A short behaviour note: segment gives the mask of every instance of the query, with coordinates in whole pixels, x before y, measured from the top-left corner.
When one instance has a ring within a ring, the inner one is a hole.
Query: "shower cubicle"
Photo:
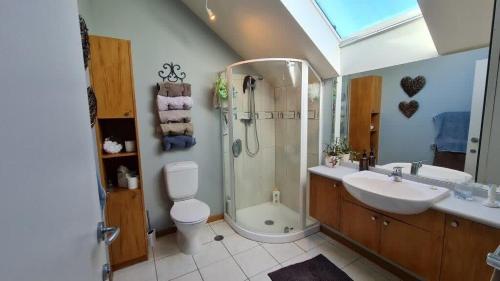
[[[254,240],[273,243],[288,242],[299,239],[318,230],[320,223],[308,216],[307,195],[307,168],[320,164],[321,118],[320,114],[322,91],[321,79],[307,61],[287,58],[268,58],[243,61],[227,66],[226,77],[229,91],[228,98],[223,104],[221,111],[224,176],[224,186],[225,220],[241,235]]]

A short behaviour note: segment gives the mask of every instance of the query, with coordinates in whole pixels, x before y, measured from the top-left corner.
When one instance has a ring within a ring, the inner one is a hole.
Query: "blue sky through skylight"
[[[337,32],[341,38],[346,38],[369,27],[382,22],[419,8],[417,0],[315,0],[332,25],[336,27]]]

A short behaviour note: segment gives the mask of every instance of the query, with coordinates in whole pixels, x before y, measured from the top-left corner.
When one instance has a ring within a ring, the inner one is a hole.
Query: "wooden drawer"
[[[310,197],[309,214],[322,223],[338,230],[340,226],[340,191],[342,187],[341,182],[313,174],[310,174]]]
[[[375,252],[379,252],[379,240],[380,224],[379,222],[383,217],[377,213],[347,201],[342,201],[341,233],[367,247]]]
[[[443,235],[444,231],[444,223],[445,217],[443,213],[430,209],[422,213],[414,215],[405,215],[397,214],[386,212],[376,209],[361,202],[355,198],[344,188],[342,188],[341,194],[343,200],[349,201],[358,205],[382,214],[386,216],[400,221],[420,228],[438,235]]]

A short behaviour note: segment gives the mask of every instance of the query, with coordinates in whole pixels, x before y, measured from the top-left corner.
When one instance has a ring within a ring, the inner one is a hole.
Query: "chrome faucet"
[[[416,161],[411,163],[411,175],[418,175],[419,168],[420,169],[423,165],[423,161]]]
[[[387,176],[392,177],[393,181],[398,182],[402,182],[402,176],[403,178],[402,171],[403,167],[393,167],[393,169],[392,173]]]

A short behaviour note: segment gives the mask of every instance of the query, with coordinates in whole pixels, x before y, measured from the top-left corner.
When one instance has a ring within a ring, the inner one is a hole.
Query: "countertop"
[[[491,208],[483,206],[482,202],[486,199],[481,197],[474,197],[474,201],[467,201],[456,198],[450,192],[450,196],[434,204],[432,208],[443,212],[472,220],[495,228],[500,229],[500,208]],[[341,181],[344,176],[358,172],[358,170],[353,168],[342,166],[331,168],[324,166],[317,166],[308,169],[309,172],[336,180]]]

